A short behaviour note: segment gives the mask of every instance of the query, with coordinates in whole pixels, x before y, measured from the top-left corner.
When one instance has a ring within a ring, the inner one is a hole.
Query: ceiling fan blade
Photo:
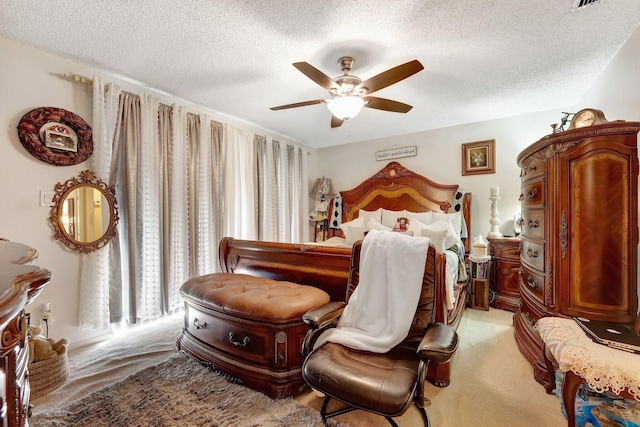
[[[406,113],[413,108],[411,105],[388,99],[376,97],[370,97],[368,96],[363,98],[366,102],[364,107],[394,112],[402,113]]]
[[[333,128],[341,126],[344,121],[332,115],[331,118],[331,128]]]
[[[364,81],[356,87],[359,88],[367,88],[367,94],[369,94],[396,83],[424,69],[423,65],[418,60],[414,60],[395,67],[383,72]]]
[[[332,89],[339,90],[340,86],[336,83],[328,76],[319,70],[309,64],[305,62],[298,62],[293,64],[294,68],[295,67],[309,78],[324,88],[328,91]]]
[[[306,106],[320,104],[324,103],[327,101],[324,99],[315,99],[317,100],[313,100],[283,105],[269,108],[272,110],[279,110],[293,108]]]

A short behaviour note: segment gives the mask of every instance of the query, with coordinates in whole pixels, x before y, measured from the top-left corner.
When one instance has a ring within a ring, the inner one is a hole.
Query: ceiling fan
[[[354,63],[353,58],[345,56],[339,59],[338,63],[344,74],[333,79],[306,62],[292,63],[296,68],[312,80],[330,92],[331,97],[327,99],[318,99],[273,107],[269,109],[274,110],[279,110],[326,103],[332,113],[331,128],[340,127],[344,121],[351,119],[357,115],[363,107],[401,113],[406,113],[412,109],[411,105],[388,99],[370,96],[372,93],[396,83],[420,71],[425,67],[417,60],[413,60],[385,71],[364,81],[358,77],[349,74]]]

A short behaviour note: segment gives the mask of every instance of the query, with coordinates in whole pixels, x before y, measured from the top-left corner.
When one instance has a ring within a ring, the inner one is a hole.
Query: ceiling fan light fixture
[[[356,96],[340,96],[332,99],[328,102],[327,107],[336,118],[343,120],[348,120],[354,118],[361,110],[365,103],[363,98]]]

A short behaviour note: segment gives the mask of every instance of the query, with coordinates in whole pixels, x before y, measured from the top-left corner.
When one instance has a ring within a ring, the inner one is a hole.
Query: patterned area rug
[[[259,392],[227,381],[223,375],[211,370],[194,359],[182,353],[178,353],[161,363],[140,371],[117,383],[97,391],[62,408],[39,413],[29,419],[30,427],[71,426],[110,427],[127,426],[213,426],[217,427],[232,426],[272,427],[279,426],[322,426],[320,414],[314,409],[301,405],[291,398],[274,400]],[[331,426],[348,426],[331,422]]]

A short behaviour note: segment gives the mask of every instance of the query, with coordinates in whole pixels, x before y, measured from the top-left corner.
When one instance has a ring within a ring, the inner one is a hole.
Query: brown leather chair
[[[303,344],[306,357],[303,366],[303,379],[310,386],[326,395],[320,412],[326,426],[326,419],[357,409],[368,411],[384,416],[392,426],[398,426],[392,418],[402,415],[413,401],[421,413],[426,426],[431,425],[424,407],[424,385],[429,361],[446,362],[452,358],[458,346],[458,336],[454,329],[441,323],[434,323],[435,280],[436,256],[434,246],[429,247],[421,295],[409,334],[403,342],[386,353],[376,353],[351,349],[343,345],[330,342],[311,350],[320,333],[329,328],[336,326],[337,321],[347,303],[334,301],[310,311],[303,316],[303,320],[311,326]],[[346,302],[359,282],[359,263],[362,241],[353,246]],[[332,398],[342,402],[348,406],[327,413],[328,403]]]

